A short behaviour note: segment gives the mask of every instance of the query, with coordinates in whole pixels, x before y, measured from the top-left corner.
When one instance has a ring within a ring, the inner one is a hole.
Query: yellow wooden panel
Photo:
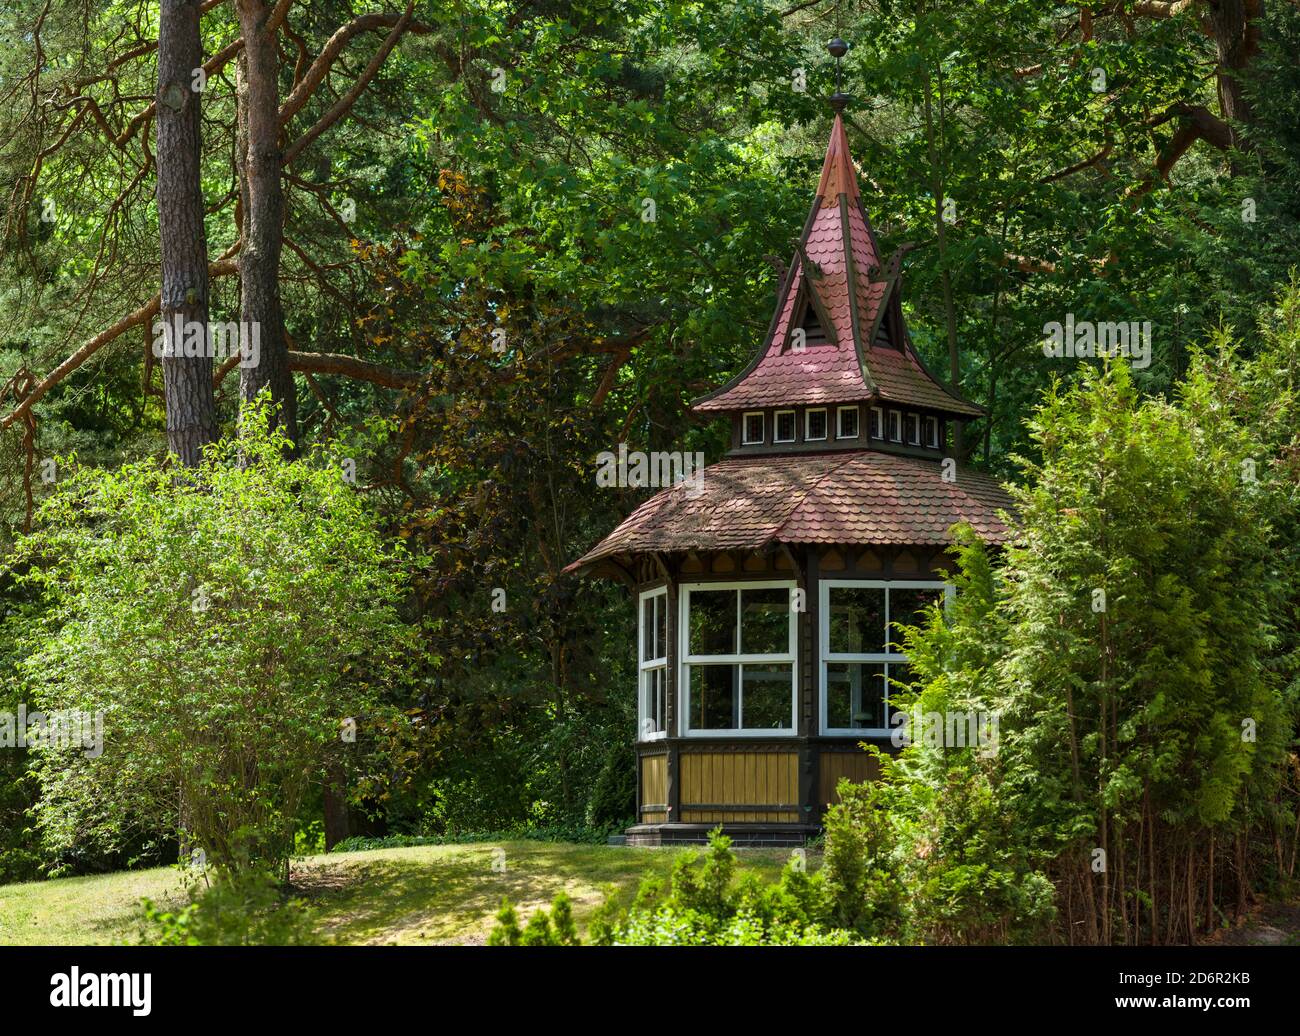
[[[837,789],[840,780],[846,778],[855,783],[860,783],[878,778],[878,765],[874,758],[861,751],[851,752],[822,752],[820,756],[819,775],[819,796],[823,804],[836,804],[839,800]]]
[[[667,790],[666,755],[641,757],[641,806],[662,806],[666,804]]]
[[[721,752],[684,752],[681,758],[682,820],[689,822],[787,822],[797,819],[797,814],[733,809],[725,807],[787,805],[794,806],[797,802],[797,752]],[[722,807],[714,810],[690,809],[691,805]]]

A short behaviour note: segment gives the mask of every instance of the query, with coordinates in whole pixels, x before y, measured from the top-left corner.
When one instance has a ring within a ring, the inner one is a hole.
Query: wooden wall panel
[[[797,753],[792,751],[683,752],[680,758],[681,782],[681,820],[688,823],[747,822],[788,823],[798,821]]]
[[[820,753],[819,778],[819,805],[823,806],[838,803],[839,797],[836,790],[840,779],[845,778],[857,783],[876,779],[879,775],[879,766],[875,759],[862,750],[847,752],[836,752],[824,751]]]
[[[664,807],[667,803],[667,754],[642,756],[640,760],[641,774],[640,788],[641,792],[641,821],[646,823],[661,822],[665,819]]]

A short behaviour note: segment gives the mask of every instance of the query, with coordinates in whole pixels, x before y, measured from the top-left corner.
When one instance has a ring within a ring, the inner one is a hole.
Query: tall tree
[[[283,3],[273,9],[263,0],[237,0],[237,11],[244,44],[238,67],[238,116],[241,171],[240,184],[243,220],[240,266],[241,282],[241,320],[258,331],[260,346],[260,362],[240,368],[240,397],[247,403],[268,387],[277,406],[277,418],[291,442],[297,442],[296,398],[293,377],[290,370],[279,281],[283,233],[284,207],[278,83],[277,29],[288,5]]]
[[[200,0],[161,0],[159,23],[156,139],[157,197],[162,275],[159,316],[172,346],[162,358],[169,449],[187,468],[198,465],[203,447],[218,437],[212,374],[212,356],[207,349],[194,350],[196,355],[185,355],[185,325],[198,325],[210,341],[208,256],[200,173],[200,107],[203,79],[195,73],[201,69]]]

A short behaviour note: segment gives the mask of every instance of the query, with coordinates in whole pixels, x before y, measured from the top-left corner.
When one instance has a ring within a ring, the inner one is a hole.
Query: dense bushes
[[[250,411],[242,438],[224,441],[186,478],[150,460],[112,470],[80,469],[64,480],[39,511],[37,531],[18,546],[23,581],[42,590],[46,608],[26,631],[19,672],[28,700],[48,713],[62,712],[102,721],[102,756],[75,744],[47,744],[32,753],[42,789],[36,816],[48,847],[65,852],[88,845],[121,846],[139,829],[180,831],[218,867],[279,869],[287,864],[309,794],[379,713],[381,689],[400,679],[399,661],[411,639],[396,610],[404,585],[402,553],[385,545],[365,500],[344,480],[342,463],[323,454],[286,461],[287,442]]]
[[[1123,366],[1088,373],[1074,390],[1051,392],[1030,425],[1041,459],[1024,463],[1011,544],[997,561],[967,537],[959,550],[956,605],[903,636],[917,682],[895,692],[896,705],[924,716],[980,713],[997,718],[997,741],[982,748],[915,740],[898,759],[884,762],[884,787],[873,796],[896,838],[911,936],[928,941],[1185,942],[1241,913],[1261,882],[1295,866],[1294,833],[1283,843],[1274,832],[1294,829],[1294,810],[1281,788],[1294,735],[1296,551],[1278,532],[1296,525],[1295,429],[1266,443],[1244,413],[1256,378],[1219,361],[1200,360],[1182,387],[1179,404],[1138,400]],[[1268,389],[1294,421],[1293,379],[1279,370]],[[857,831],[886,823],[878,816],[857,820]]]
[[[243,874],[221,876],[210,886],[193,875],[187,889],[187,905],[177,910],[168,909],[147,898],[141,901],[141,917],[138,940],[141,945],[183,946],[299,946],[321,941],[315,937],[310,910],[304,900],[285,897],[271,876],[256,872]]]
[[[685,851],[677,857],[667,882],[657,877],[644,878],[630,907],[624,908],[612,890],[588,923],[588,942],[594,945],[841,945],[872,940],[886,927],[868,912],[860,914],[855,905],[871,898],[872,880],[853,855],[828,856],[822,869],[809,874],[803,850],[795,851],[776,882],[765,882],[753,872],[740,872],[730,839],[718,829],[711,833],[708,851]],[[521,930],[513,905],[504,901],[489,943],[496,945],[575,945],[579,943],[567,895],[559,894],[550,914],[538,910]],[[856,922],[843,921],[853,915]]]

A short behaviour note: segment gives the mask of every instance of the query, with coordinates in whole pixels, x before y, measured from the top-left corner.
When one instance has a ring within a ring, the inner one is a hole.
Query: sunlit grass
[[[320,941],[352,944],[484,943],[503,895],[518,905],[522,921],[562,889],[571,896],[580,929],[603,899],[603,886],[613,885],[628,902],[644,873],[667,874],[679,850],[520,841],[413,847],[307,857],[293,865],[294,893],[310,902]],[[0,887],[0,943],[13,945],[119,944],[138,936],[139,899],[147,896],[160,903],[183,903],[181,872],[172,867]],[[743,850],[740,866],[774,878],[789,857],[789,850]]]

